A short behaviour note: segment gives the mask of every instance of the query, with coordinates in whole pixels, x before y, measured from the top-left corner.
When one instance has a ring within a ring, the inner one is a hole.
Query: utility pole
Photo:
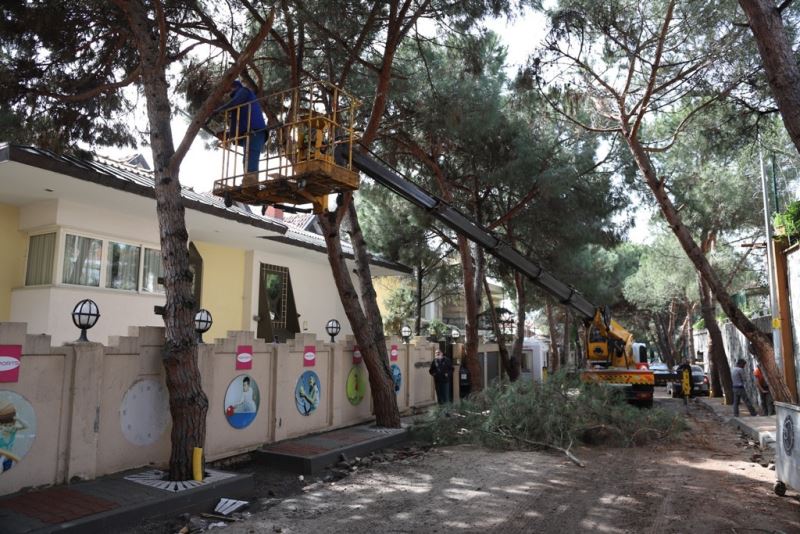
[[[772,321],[772,333],[774,352],[776,363],[779,369],[783,369],[782,356],[781,335],[780,331],[781,325],[781,320],[779,306],[777,300],[775,264],[774,251],[770,241],[773,235],[771,221],[769,206],[769,192],[763,157],[762,148],[759,146],[759,158],[762,188],[764,219],[764,225],[766,237],[767,261],[771,313]]]

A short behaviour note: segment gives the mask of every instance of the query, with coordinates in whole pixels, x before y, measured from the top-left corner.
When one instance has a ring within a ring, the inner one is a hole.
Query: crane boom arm
[[[496,236],[489,230],[474,222],[454,207],[391,170],[382,164],[357,150],[352,150],[352,165],[378,183],[417,206],[423,208],[435,218],[457,233],[481,246],[500,261],[527,276],[532,282],[546,291],[561,303],[576,311],[585,321],[594,318],[597,307],[572,287],[562,282],[545,270],[536,262],[531,260]],[[336,151],[337,161],[347,161],[349,155],[346,145],[338,145]]]

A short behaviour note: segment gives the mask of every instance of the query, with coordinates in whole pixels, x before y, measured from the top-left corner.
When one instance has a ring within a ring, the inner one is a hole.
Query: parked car
[[[709,393],[709,380],[702,367],[698,365],[692,365],[692,387],[691,396],[707,396]],[[667,382],[667,394],[673,398],[681,397],[681,384],[679,378],[677,377]]]
[[[650,364],[649,368],[654,374],[654,382],[656,386],[663,386],[667,384],[675,375],[670,371],[668,367],[665,363],[656,362]]]

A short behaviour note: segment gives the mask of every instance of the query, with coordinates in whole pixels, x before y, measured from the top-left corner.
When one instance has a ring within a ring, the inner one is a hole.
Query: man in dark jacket
[[[215,114],[226,110],[230,127],[228,137],[244,148],[244,176],[242,185],[247,186],[256,185],[258,181],[259,161],[261,152],[268,136],[268,132],[261,107],[254,92],[245,86],[238,80],[234,80],[231,85],[231,90],[228,101],[215,110]]]
[[[453,367],[452,363],[449,359],[444,357],[442,351],[437,349],[435,353],[435,357],[432,362],[430,367],[429,372],[434,378],[437,399],[439,404],[451,403],[450,394],[450,383],[452,379]]]

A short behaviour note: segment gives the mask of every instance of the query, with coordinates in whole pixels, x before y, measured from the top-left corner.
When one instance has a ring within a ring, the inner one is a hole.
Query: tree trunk
[[[674,361],[673,347],[669,330],[669,314],[665,319],[665,315],[662,311],[655,314],[653,319],[656,329],[657,338],[659,347],[661,350],[661,356],[664,363],[671,367]]]
[[[770,338],[753,324],[736,305],[722,282],[693,238],[667,193],[662,180],[658,179],[649,156],[637,137],[630,137],[627,123],[623,124],[624,136],[638,167],[655,198],[665,219],[692,263],[706,282],[722,308],[735,326],[753,345],[757,359],[770,386],[770,390],[775,400],[785,402],[797,401],[792,396],[776,364]]]
[[[750,28],[754,36],[771,89],[784,123],[785,127],[798,151],[800,151],[800,72],[796,57],[779,12],[773,0],[738,0],[748,19]]]
[[[557,328],[554,315],[552,300],[547,297],[545,307],[548,324],[549,334],[551,342],[550,345],[550,360],[548,363],[548,370],[552,373],[558,364],[553,362],[558,362],[560,358],[558,347],[556,342],[557,336]]]
[[[421,336],[422,305],[423,277],[423,269],[421,265],[418,265],[415,270],[416,286],[416,291],[415,306],[416,310],[415,329],[416,336]]]
[[[694,328],[693,319],[697,304],[695,303],[689,307],[687,329],[687,349],[690,361],[694,361],[696,355],[696,351],[694,341]]]
[[[483,285],[486,295],[492,322],[493,329],[497,339],[501,362],[503,369],[507,376],[510,382],[516,381],[520,373],[515,371],[512,359],[509,354],[501,327],[497,315],[488,281],[484,275],[483,280]]]
[[[475,290],[475,283],[477,275],[476,265],[471,252],[470,242],[460,234],[457,238],[458,249],[462,266],[462,277],[464,289],[466,322],[465,327],[465,339],[463,363],[468,369],[470,373],[471,387],[472,392],[480,391],[483,387],[480,366],[478,360],[478,329],[477,318],[479,311],[479,296]]]
[[[396,428],[400,427],[400,418],[388,356],[383,336],[377,337],[362,309],[357,292],[353,285],[341,246],[341,239],[339,235],[340,222],[335,220],[336,212],[317,216],[328,248],[328,256],[334,278],[341,301],[367,368],[377,425],[383,427]]]
[[[564,322],[563,341],[561,358],[555,361],[553,372],[557,372],[561,366],[561,361],[566,363],[569,359],[570,351],[570,336],[572,316],[570,309],[564,306]]]
[[[165,345],[162,357],[166,378],[172,422],[169,480],[190,480],[192,476],[192,462],[193,448],[205,446],[208,400],[202,389],[197,357],[196,335],[193,323],[196,303],[191,290],[192,273],[189,269],[188,241],[178,171],[171,171],[171,160],[175,150],[171,132],[171,109],[165,72],[166,67],[162,55],[167,52],[160,49],[158,33],[154,31],[146,8],[140,0],[118,4],[126,14],[139,51],[150,132],[150,141],[154,165],[155,194],[164,274],[165,297],[166,301],[163,317],[165,324]]]
[[[730,402],[733,398],[731,371],[725,351],[721,332],[715,316],[713,296],[707,283],[698,275],[699,288],[701,303],[701,313],[705,323],[709,338],[708,343],[709,358],[712,364],[710,369],[711,381],[711,388],[715,396],[719,397],[724,394],[725,398]]]
[[[521,273],[515,271],[514,275],[517,298],[517,309],[516,334],[512,350],[511,359],[514,372],[518,378],[521,374],[522,354],[523,345],[525,334],[525,318],[526,300],[525,279]]]
[[[690,360],[692,356],[688,352],[688,332],[690,320],[689,310],[688,309],[683,322],[680,328],[677,350],[677,362],[682,362],[685,360]]]

